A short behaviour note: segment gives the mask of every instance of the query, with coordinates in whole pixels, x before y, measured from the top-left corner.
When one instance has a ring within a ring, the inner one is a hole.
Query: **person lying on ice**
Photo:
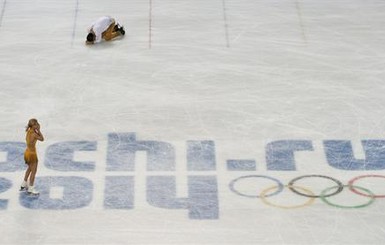
[[[123,26],[116,22],[115,19],[108,16],[104,16],[102,17],[101,17],[92,24],[88,31],[88,34],[86,38],[86,44],[89,45],[101,42],[103,38],[105,41],[109,41],[119,36],[123,36],[125,35],[125,31]]]

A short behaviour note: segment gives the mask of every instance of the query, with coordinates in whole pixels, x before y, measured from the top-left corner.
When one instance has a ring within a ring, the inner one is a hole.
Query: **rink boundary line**
[[[149,0],[149,25],[148,29],[149,33],[149,42],[148,40],[149,49],[153,48],[152,47],[152,7],[153,3],[152,5],[152,0]]]
[[[307,37],[306,39],[305,29],[302,16],[302,13],[299,0],[295,0],[295,3],[297,15],[299,21],[299,25],[301,30],[301,34],[303,39],[306,44],[307,42]]]
[[[226,9],[226,5],[225,0],[222,0],[223,19],[224,23],[225,35],[226,43],[226,47],[230,48],[229,38],[228,23]]]
[[[75,13],[73,27],[72,32],[71,47],[73,46],[74,41],[75,37],[75,33],[77,24],[77,20],[79,8],[79,0],[76,0],[76,4]]]
[[[3,6],[0,17],[0,28],[2,26],[2,22],[5,11],[7,0],[4,0],[3,2]]]

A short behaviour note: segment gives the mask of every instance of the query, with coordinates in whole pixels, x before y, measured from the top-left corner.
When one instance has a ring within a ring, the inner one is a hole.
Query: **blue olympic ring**
[[[278,185],[278,187],[276,191],[266,196],[267,197],[271,196],[276,195],[283,191],[284,187],[284,185],[277,179],[269,176],[261,175],[249,175],[247,176],[242,176],[238,178],[237,178],[230,182],[229,187],[232,191],[238,194],[238,195],[253,198],[258,198],[261,196],[257,195],[252,195],[244,194],[236,190],[234,186],[236,182],[237,182],[242,179],[251,178],[262,178],[269,179],[275,181]]]

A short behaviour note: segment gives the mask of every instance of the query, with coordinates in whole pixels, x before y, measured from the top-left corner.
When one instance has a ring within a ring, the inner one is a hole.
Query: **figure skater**
[[[38,159],[36,149],[36,144],[37,140],[44,141],[44,138],[40,130],[40,125],[36,119],[30,119],[26,128],[26,143],[27,147],[25,151],[24,156],[25,163],[28,167],[25,173],[24,180],[21,185],[20,190],[21,191],[27,190],[27,193],[33,195],[39,195],[39,192],[35,190],[34,185],[35,178],[37,170],[38,163]]]
[[[99,43],[100,42],[101,42],[103,38],[105,41],[109,41],[119,36],[123,36],[125,35],[125,31],[123,26],[116,22],[115,19],[108,16],[105,16],[101,17],[92,24],[88,31],[88,34],[86,38],[86,44],[90,45],[91,44]]]

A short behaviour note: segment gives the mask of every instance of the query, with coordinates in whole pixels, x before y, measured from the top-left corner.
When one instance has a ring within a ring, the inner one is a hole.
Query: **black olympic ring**
[[[307,197],[313,197],[318,198],[321,196],[319,195],[311,195],[300,192],[296,190],[295,185],[294,183],[299,180],[302,179],[310,177],[318,177],[328,179],[333,181],[337,184],[338,188],[336,188],[336,191],[327,195],[324,195],[324,197],[329,197],[337,194],[341,192],[343,189],[344,188],[342,183],[336,179],[328,176],[322,175],[304,175],[293,179],[288,183],[288,188],[292,191],[299,195]]]

